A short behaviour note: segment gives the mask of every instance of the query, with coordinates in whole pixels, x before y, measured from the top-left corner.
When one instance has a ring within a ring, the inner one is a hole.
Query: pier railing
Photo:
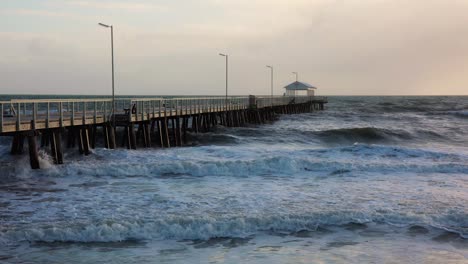
[[[93,99],[25,99],[5,101],[0,101],[0,133],[64,127],[69,126],[104,123],[112,121],[112,99],[106,98],[95,98]],[[129,122],[142,121],[156,118],[180,115],[189,115],[213,112],[217,112],[255,108],[261,108],[292,104],[297,104],[317,100],[326,101],[326,97],[297,96],[293,97],[283,96],[232,96],[228,97],[196,97],[166,98],[119,98],[115,100],[115,116],[128,116]]]

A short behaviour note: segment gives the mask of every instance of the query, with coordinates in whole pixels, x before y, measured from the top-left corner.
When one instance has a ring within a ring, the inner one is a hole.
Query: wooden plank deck
[[[97,125],[112,121],[112,99],[30,99],[22,100],[0,101],[1,112],[11,114],[0,117],[0,135],[23,131],[37,130],[86,125]],[[220,112],[249,109],[252,105],[248,96],[242,97],[216,97],[194,98],[174,98],[170,99],[154,98],[139,98],[119,99],[115,101],[116,109],[115,114],[117,118],[128,114],[127,122],[134,122],[147,121],[158,118]],[[327,97],[290,97],[280,96],[272,97],[255,97],[255,105],[256,109],[290,104],[293,100],[295,104],[308,101],[320,103],[327,103]],[[123,110],[127,108],[127,113]]]

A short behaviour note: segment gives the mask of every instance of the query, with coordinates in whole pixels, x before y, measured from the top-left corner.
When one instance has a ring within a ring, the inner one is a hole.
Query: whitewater
[[[90,156],[80,156],[76,150],[66,150],[64,165],[55,166],[46,151],[41,151],[41,170],[33,171],[29,168],[27,156],[9,156],[10,138],[0,138],[0,263],[374,263],[468,263],[468,96],[448,96],[444,97],[330,97],[325,111],[294,115],[281,115],[275,123],[237,128],[218,127],[207,134],[190,134],[190,146],[167,149],[109,150],[98,146]]]

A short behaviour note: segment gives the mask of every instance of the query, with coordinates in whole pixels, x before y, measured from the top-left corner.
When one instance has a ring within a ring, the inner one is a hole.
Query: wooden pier
[[[279,114],[294,114],[322,110],[327,102],[327,97],[307,96],[288,97],[284,96],[238,96],[232,97],[158,98],[138,98],[116,99],[112,110],[113,103],[111,99],[53,99],[0,101],[0,110],[2,114],[0,121],[0,136],[8,136],[12,138],[11,155],[20,155],[24,153],[24,143],[27,138],[31,169],[40,169],[38,148],[48,148],[55,164],[63,164],[63,148],[65,144],[67,148],[78,148],[80,154],[90,155],[92,150],[99,144],[106,148],[113,149],[120,147],[131,149],[157,147],[161,148],[178,147],[188,144],[188,133],[201,133],[210,131],[214,126],[221,125],[227,127],[237,127],[274,121]],[[36,143],[39,137],[40,144]]]

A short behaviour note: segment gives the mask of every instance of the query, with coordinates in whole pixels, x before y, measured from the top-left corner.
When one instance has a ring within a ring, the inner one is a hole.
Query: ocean
[[[270,124],[237,128],[218,127],[208,134],[191,134],[191,146],[167,149],[109,150],[99,146],[88,156],[81,156],[76,149],[65,151],[64,165],[54,166],[46,151],[40,151],[42,170],[30,170],[28,156],[9,156],[10,138],[0,138],[0,263],[468,263],[468,96],[428,97],[330,97],[325,110],[312,113],[280,116],[276,122]]]

